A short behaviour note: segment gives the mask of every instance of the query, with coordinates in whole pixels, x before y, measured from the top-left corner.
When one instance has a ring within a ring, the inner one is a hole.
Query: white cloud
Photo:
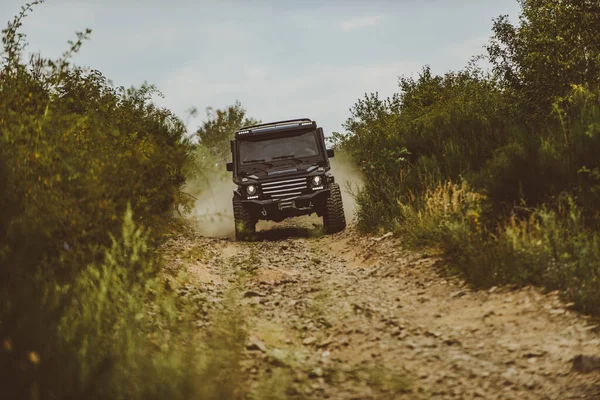
[[[340,25],[340,29],[346,32],[375,26],[379,24],[382,20],[382,16],[378,15],[376,16],[372,16],[353,18],[341,21]]]
[[[409,61],[343,66],[324,65],[307,66],[291,71],[284,67],[278,68],[255,65],[251,67],[219,66],[218,70],[208,67],[200,61],[178,69],[159,85],[160,90],[167,96],[159,102],[181,115],[191,106],[196,106],[200,111],[209,106],[221,108],[231,104],[236,100],[240,100],[250,116],[265,121],[304,117],[314,118],[329,133],[333,131],[341,131],[341,124],[350,116],[349,109],[366,93],[378,91],[381,97],[391,96],[397,89],[398,76],[409,75],[421,69],[421,63]],[[201,118],[190,119],[189,130],[195,130],[205,116],[201,112]]]

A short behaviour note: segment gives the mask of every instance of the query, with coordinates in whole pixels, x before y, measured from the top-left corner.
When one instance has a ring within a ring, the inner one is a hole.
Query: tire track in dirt
[[[245,314],[249,335],[243,367],[248,380],[257,384],[266,376],[279,375],[275,383],[286,387],[285,398],[380,399],[446,398],[525,399],[600,399],[600,373],[581,374],[571,370],[571,359],[579,354],[600,355],[600,338],[587,319],[571,311],[558,298],[557,293],[543,294],[533,287],[519,290],[497,289],[472,293],[460,280],[440,276],[436,271],[442,261],[402,249],[401,242],[391,237],[369,238],[358,236],[351,231],[324,237],[310,218],[264,228],[259,242],[241,243],[225,239],[210,239],[196,236],[191,239],[176,239],[165,246],[170,269],[186,268],[207,293],[217,298],[234,284],[242,300],[236,312]],[[182,260],[180,254],[185,246],[201,249],[203,255],[193,262]]]

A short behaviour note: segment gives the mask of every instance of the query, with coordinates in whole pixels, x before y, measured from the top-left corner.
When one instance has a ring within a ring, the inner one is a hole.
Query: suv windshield
[[[288,136],[258,140],[243,140],[239,141],[239,159],[241,164],[248,164],[256,162],[265,162],[281,160],[314,156],[319,155],[319,149],[314,131],[307,132],[292,136]]]

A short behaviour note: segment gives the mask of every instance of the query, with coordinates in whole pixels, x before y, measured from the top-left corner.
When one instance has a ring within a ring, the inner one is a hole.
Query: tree
[[[558,98],[566,95],[570,92],[572,85],[581,85],[588,86],[592,89],[600,85],[600,35],[597,30],[600,25],[600,2],[593,0],[566,1],[562,0],[520,0],[521,12],[517,26],[511,24],[505,14],[495,20],[493,28],[494,34],[487,50],[495,72],[512,95],[517,98],[517,111],[527,119],[539,121],[549,115],[552,103]]]
[[[224,109],[219,109],[215,110],[210,107],[206,109],[207,119],[198,129],[195,134],[199,139],[200,145],[212,156],[216,158],[216,162],[222,163],[229,159],[229,141],[233,139],[234,133],[242,127],[259,123],[254,119],[246,117],[246,111],[242,106],[240,102],[236,101],[234,105],[229,106]]]

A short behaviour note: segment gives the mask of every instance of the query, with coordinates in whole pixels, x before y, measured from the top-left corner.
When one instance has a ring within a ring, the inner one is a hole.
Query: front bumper
[[[329,194],[330,189],[323,189],[314,192],[305,194],[289,199],[245,199],[241,201],[256,212],[259,212],[264,218],[278,214],[285,213],[283,214],[297,215],[308,214],[314,212],[320,212]]]

